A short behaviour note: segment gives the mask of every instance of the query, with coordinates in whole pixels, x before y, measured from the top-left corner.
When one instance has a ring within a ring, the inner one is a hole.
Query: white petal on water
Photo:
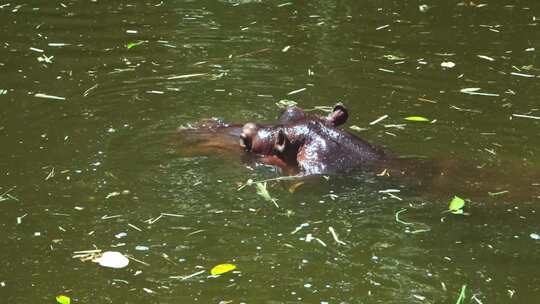
[[[442,61],[441,66],[447,68],[451,68],[455,67],[456,64],[455,63],[450,61],[445,61],[447,62],[443,62]]]
[[[116,233],[115,238],[119,239],[123,238],[127,236],[127,233],[123,232],[121,232],[117,234]]]
[[[103,253],[101,257],[100,257],[95,261],[100,265],[104,267],[115,268],[122,268],[126,267],[129,263],[129,259],[119,252],[112,251],[108,251]]]

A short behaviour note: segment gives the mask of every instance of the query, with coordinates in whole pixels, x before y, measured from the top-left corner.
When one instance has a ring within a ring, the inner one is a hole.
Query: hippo
[[[438,197],[462,193],[466,193],[473,197],[485,197],[488,192],[505,192],[507,188],[520,189],[512,192],[512,197],[539,198],[536,188],[531,189],[531,181],[538,180],[537,170],[526,170],[514,164],[503,170],[508,174],[500,174],[501,169],[481,166],[446,155],[438,158],[412,157],[399,156],[340,128],[348,120],[348,111],[344,105],[338,103],[327,116],[311,114],[296,106],[286,108],[280,115],[276,124],[261,124],[250,122],[243,124],[227,124],[217,120],[208,120],[181,131],[182,146],[181,153],[191,155],[218,155],[241,156],[243,160],[268,165],[279,169],[286,175],[312,176],[334,174],[344,174],[354,171],[362,171],[381,180],[430,193]]]
[[[307,115],[302,109],[295,107],[287,108],[280,117],[280,124],[272,126],[263,126],[250,122],[243,125],[240,137],[240,146],[249,152],[265,157],[271,155],[281,159],[285,165],[297,167],[299,175],[307,175],[343,173],[356,169],[373,169],[381,165],[391,157],[381,148],[372,144],[348,132],[336,127],[346,122],[348,115],[346,108],[341,104],[337,104],[329,115],[325,117]]]
[[[187,156],[212,155],[218,153],[227,152],[224,154],[242,154],[242,145],[244,141],[241,137],[243,130],[245,130],[247,124],[232,124],[226,123],[219,119],[213,118],[204,120],[196,124],[185,127],[181,127],[177,131],[182,141],[182,145],[181,154]],[[288,125],[305,121],[313,121],[325,126],[330,127],[338,126],[346,122],[348,115],[347,109],[341,104],[336,104],[331,112],[326,116],[306,113],[303,109],[295,106],[288,107],[282,111],[278,119],[278,125]],[[276,155],[272,153],[262,153],[256,155],[257,160],[262,163],[273,165],[283,169],[291,165],[286,163]],[[268,124],[264,127],[270,127],[274,125]]]

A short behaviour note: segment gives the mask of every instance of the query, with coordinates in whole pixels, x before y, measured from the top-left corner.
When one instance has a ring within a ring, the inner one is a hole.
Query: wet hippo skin
[[[280,125],[272,126],[261,126],[254,123],[248,123],[243,126],[241,136],[241,146],[247,151],[262,156],[275,155],[287,165],[297,167],[299,174],[306,175],[349,172],[354,169],[363,169],[379,167],[384,162],[389,159],[388,155],[380,148],[344,130],[336,127],[346,122],[348,115],[347,110],[339,103],[327,117],[312,116],[308,115],[302,110],[296,107],[292,107],[285,110],[280,119]]]

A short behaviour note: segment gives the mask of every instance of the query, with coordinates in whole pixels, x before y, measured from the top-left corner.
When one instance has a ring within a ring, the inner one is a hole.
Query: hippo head
[[[281,114],[280,121],[281,125],[264,127],[251,122],[244,125],[240,136],[240,145],[247,151],[263,155],[277,155],[286,156],[283,154],[289,154],[293,155],[296,152],[302,138],[309,133],[309,125],[319,125],[323,128],[332,128],[343,124],[347,121],[348,115],[347,110],[343,104],[339,103],[334,106],[332,112],[325,117],[314,115],[307,115],[301,108],[293,106],[288,108]],[[291,127],[297,131],[292,132],[286,132],[285,130]],[[306,128],[298,128],[301,126],[306,126]]]
[[[244,125],[240,137],[240,144],[245,150],[259,154],[268,155],[279,153],[282,149],[280,144],[285,138],[282,129],[279,127],[263,127],[255,123],[249,122]]]

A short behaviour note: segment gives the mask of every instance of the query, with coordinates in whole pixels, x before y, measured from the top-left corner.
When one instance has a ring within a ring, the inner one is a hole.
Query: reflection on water
[[[0,3],[2,43],[0,47],[0,144],[2,148],[0,186],[2,242],[0,288],[7,301],[53,301],[57,294],[67,294],[77,302],[181,303],[454,303],[462,286],[467,285],[466,301],[474,303],[534,303],[540,296],[540,283],[534,265],[539,264],[538,220],[539,107],[538,24],[540,4],[533,0],[493,2],[340,1],[131,1],[27,1]],[[279,99],[296,100],[303,108],[345,102],[351,113],[349,124],[368,129],[358,134],[401,155],[421,155],[452,164],[456,179],[417,188],[408,183],[357,174],[309,180],[291,195],[289,182],[269,182],[269,193],[278,199],[279,209],[260,198],[252,187],[236,190],[249,179],[257,180],[280,176],[269,168],[257,167],[233,152],[185,153],[191,144],[175,139],[174,131],[179,125],[193,124],[214,116],[230,122],[275,121]],[[151,266],[132,261],[128,268],[113,271],[71,258],[73,251],[97,248],[124,252]],[[453,194],[470,198],[466,217],[441,214]],[[178,279],[225,262],[235,263],[239,270],[214,279],[205,273],[184,280]],[[467,193],[461,185],[469,180],[481,184],[481,191]],[[412,123],[402,119],[409,116],[427,116],[432,123]],[[476,175],[478,167],[489,169],[490,175]],[[389,117],[374,125],[368,124],[385,114]],[[509,194],[488,195],[509,189]],[[397,187],[401,192],[383,192]],[[126,231],[127,237],[114,237]]]

